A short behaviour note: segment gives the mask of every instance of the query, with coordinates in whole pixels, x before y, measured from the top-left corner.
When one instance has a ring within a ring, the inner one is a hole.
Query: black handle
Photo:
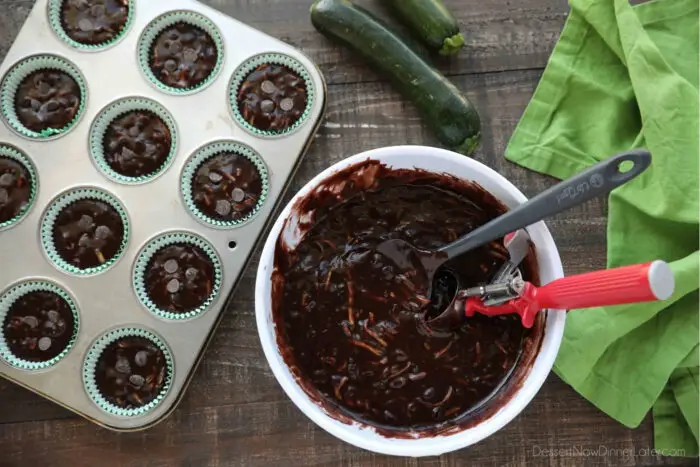
[[[448,260],[514,231],[521,229],[601,195],[605,194],[633,179],[647,169],[651,163],[651,155],[647,150],[636,149],[609,158],[550,188],[526,202],[438,250],[447,254]],[[632,168],[623,172],[620,166],[627,161],[633,162]]]

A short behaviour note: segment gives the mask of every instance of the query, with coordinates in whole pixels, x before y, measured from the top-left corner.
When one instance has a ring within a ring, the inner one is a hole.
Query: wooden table
[[[698,465],[694,461],[638,455],[653,446],[652,423],[648,417],[638,429],[630,430],[607,417],[552,374],[527,409],[499,433],[473,447],[449,455],[421,460],[390,458],[359,450],[332,437],[308,420],[285,395],[269,370],[258,340],[254,316],[253,293],[257,256],[247,271],[215,337],[181,405],[168,420],[145,432],[117,434],[101,429],[66,410],[8,382],[0,380],[0,465],[140,466],[307,465],[638,465],[681,464]],[[521,169],[502,158],[505,146],[535,88],[565,20],[568,8],[565,0],[446,0],[461,22],[467,45],[457,57],[439,62],[440,67],[479,108],[483,123],[483,143],[474,157],[499,171],[529,196],[554,183],[552,179]],[[308,10],[312,0],[207,0],[210,5],[301,49],[319,64],[328,81],[328,106],[326,118],[289,192],[294,192],[315,174],[344,157],[376,147],[400,144],[438,145],[413,108],[381,78],[351,54],[320,36],[310,24]],[[568,275],[605,266],[606,203],[596,200],[549,221]],[[31,8],[33,0],[0,0],[0,60],[4,57]],[[380,0],[366,0],[357,2],[377,9]],[[556,456],[541,455],[546,450],[559,450]]]

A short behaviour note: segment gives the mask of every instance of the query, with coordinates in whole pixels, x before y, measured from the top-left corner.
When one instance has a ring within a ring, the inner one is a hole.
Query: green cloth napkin
[[[506,157],[517,164],[560,178],[567,178],[599,160],[634,147],[647,147],[652,154],[652,166],[640,177],[613,192],[609,198],[607,240],[608,268],[660,259],[669,262],[676,276],[676,291],[670,299],[662,302],[571,311],[568,315],[564,337],[554,372],[595,405],[626,426],[637,427],[651,408],[654,416],[655,448],[669,455],[698,456],[698,345],[699,337],[698,169],[698,0],[658,0],[632,7],[627,0],[570,0],[571,12],[540,83],[507,148]]]

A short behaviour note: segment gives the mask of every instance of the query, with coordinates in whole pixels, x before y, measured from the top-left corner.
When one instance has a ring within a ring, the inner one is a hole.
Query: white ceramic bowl
[[[377,160],[393,168],[417,168],[439,173],[448,173],[464,179],[476,181],[508,207],[513,207],[526,201],[526,197],[513,185],[497,172],[470,158],[448,151],[430,147],[414,146],[395,146],[368,151],[348,158],[328,168],[305,185],[286,206],[273,226],[264,246],[256,278],[255,302],[257,326],[263,349],[273,373],[286,393],[304,414],[328,432],[348,443],[378,453],[413,457],[438,455],[469,446],[495,433],[519,414],[537,393],[552,368],[563,334],[566,313],[560,311],[548,312],[541,347],[529,372],[524,378],[520,387],[499,410],[481,422],[456,433],[413,439],[390,438],[361,423],[347,424],[334,419],[310,398],[298,384],[283,360],[278,348],[276,330],[271,310],[271,276],[273,269],[276,244],[287,218],[291,217],[295,203],[309,194],[323,181],[336,172],[368,159]],[[542,221],[527,228],[536,248],[540,279],[543,284],[563,276],[561,260],[551,234]],[[289,229],[285,228],[285,244],[294,246],[300,239],[289,237]]]

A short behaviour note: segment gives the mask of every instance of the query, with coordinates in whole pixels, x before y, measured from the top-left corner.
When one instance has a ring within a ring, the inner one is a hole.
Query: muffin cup
[[[184,202],[191,213],[200,221],[211,226],[219,228],[229,228],[236,227],[251,220],[258,214],[266,199],[269,188],[269,179],[267,167],[260,156],[249,147],[239,143],[231,142],[215,142],[206,145],[195,152],[186,164],[181,177],[181,189]],[[192,193],[192,180],[198,169],[206,160],[224,152],[232,152],[247,158],[254,164],[260,175],[262,183],[262,190],[255,208],[243,218],[235,221],[224,221],[212,218],[203,212],[196,206]]]
[[[176,11],[163,14],[148,25],[142,34],[138,44],[138,61],[142,71],[150,82],[158,89],[169,94],[178,95],[188,95],[202,90],[216,79],[223,65],[225,52],[223,39],[216,25],[210,20],[201,14],[191,11]],[[217,58],[215,66],[207,78],[195,86],[184,88],[177,88],[169,86],[161,82],[152,71],[150,61],[152,45],[160,33],[166,28],[180,22],[183,22],[202,29],[211,37],[215,44],[217,51]]]
[[[122,417],[131,417],[143,415],[158,406],[168,394],[174,377],[174,362],[170,350],[161,338],[148,330],[137,328],[120,328],[106,333],[99,337],[87,352],[83,366],[82,376],[85,389],[91,400],[102,410],[112,415]],[[97,385],[95,372],[98,361],[102,353],[109,345],[118,340],[127,337],[141,337],[149,340],[161,350],[165,357],[167,368],[163,386],[154,400],[143,406],[136,408],[125,409],[108,402],[101,393]]]
[[[149,181],[163,173],[172,162],[177,152],[178,135],[176,122],[170,113],[161,105],[154,101],[144,98],[124,98],[109,105],[100,112],[93,123],[90,132],[89,142],[91,155],[98,168],[107,176],[113,180],[121,183],[134,184],[143,183]],[[171,137],[171,148],[165,161],[157,171],[152,174],[135,177],[131,177],[120,174],[113,170],[106,162],[104,151],[104,138],[111,122],[132,111],[148,111],[158,116],[166,125],[170,131]]]
[[[222,282],[222,269],[221,262],[212,245],[205,240],[195,235],[181,232],[175,232],[161,235],[149,241],[136,258],[133,274],[133,284],[136,295],[143,306],[149,311],[162,319],[179,321],[193,318],[202,314],[215,300],[219,294]],[[146,270],[151,259],[162,248],[179,243],[185,243],[199,247],[209,256],[214,268],[214,277],[212,291],[208,298],[200,306],[193,310],[181,313],[177,313],[159,308],[150,298],[146,289],[145,276]]]
[[[76,41],[69,36],[64,30],[61,19],[62,7],[66,0],[49,0],[48,7],[48,15],[50,26],[58,37],[70,46],[82,51],[96,51],[104,49],[116,43],[124,37],[129,31],[134,19],[135,13],[135,0],[128,0],[128,14],[126,22],[119,33],[113,38],[102,43],[96,44],[84,44]]]
[[[13,367],[25,370],[38,370],[48,368],[54,365],[69,353],[78,335],[80,322],[78,310],[75,302],[71,296],[65,290],[53,283],[46,281],[32,280],[15,285],[0,296],[0,326],[3,326],[2,332],[0,332],[0,357]],[[6,318],[13,304],[20,298],[28,293],[41,291],[53,292],[63,298],[69,306],[73,314],[74,324],[71,338],[67,346],[62,350],[60,354],[46,361],[36,362],[25,360],[14,355],[7,344],[4,334],[4,324]]]
[[[5,76],[0,87],[0,105],[4,119],[15,132],[24,137],[35,140],[44,140],[60,136],[71,130],[83,115],[87,100],[87,89],[84,78],[77,67],[64,58],[52,55],[35,55],[16,63]],[[72,121],[61,129],[49,128],[36,133],[23,125],[17,115],[15,107],[15,95],[22,81],[31,74],[40,70],[57,70],[65,72],[74,79],[80,90],[80,101],[78,110]]]
[[[234,119],[245,129],[256,136],[269,137],[288,135],[304,124],[310,115],[315,95],[313,82],[306,68],[298,61],[289,56],[276,53],[268,53],[255,56],[249,59],[245,62],[237,69],[232,78],[229,87],[229,103]],[[254,71],[257,67],[266,64],[274,64],[286,66],[294,71],[304,80],[306,85],[307,103],[303,113],[297,121],[289,127],[283,130],[278,131],[262,130],[255,127],[245,120],[239,109],[238,96],[239,89],[250,73]]]
[[[103,272],[114,264],[121,256],[126,248],[129,236],[129,223],[126,211],[118,200],[111,195],[101,190],[88,188],[80,188],[62,194],[51,203],[44,215],[41,226],[41,240],[44,250],[50,261],[63,271],[77,275],[84,276]],[[65,261],[58,252],[53,241],[53,230],[56,219],[64,208],[77,201],[85,199],[89,199],[103,201],[113,207],[121,217],[123,228],[123,233],[119,249],[115,255],[104,263],[96,267],[81,269]]]
[[[38,180],[36,170],[33,164],[27,156],[15,148],[6,144],[0,144],[0,158],[5,157],[16,161],[22,164],[27,170],[31,179],[31,189],[29,201],[24,209],[14,217],[4,222],[0,222],[0,231],[14,224],[22,219],[31,209],[34,203],[38,189]]]

